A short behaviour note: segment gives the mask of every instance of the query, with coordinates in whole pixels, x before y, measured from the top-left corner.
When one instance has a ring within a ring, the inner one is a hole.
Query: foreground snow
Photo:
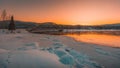
[[[120,68],[120,60],[119,62],[120,56],[120,49],[118,48],[105,47],[101,46],[97,46],[93,44],[89,44],[75,41],[74,39],[64,36],[45,35],[38,34],[34,34],[28,33],[25,31],[21,33],[11,34],[7,33],[7,35],[4,31],[0,31],[0,68]]]

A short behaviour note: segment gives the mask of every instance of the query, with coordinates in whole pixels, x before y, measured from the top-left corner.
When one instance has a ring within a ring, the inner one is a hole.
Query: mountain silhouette
[[[17,29],[22,29],[20,28],[25,29],[23,28],[27,29],[25,28],[31,28],[36,26],[36,23],[32,22],[27,22],[19,21],[15,21],[15,25]],[[7,29],[10,22],[11,21],[0,21],[0,28],[3,29]]]

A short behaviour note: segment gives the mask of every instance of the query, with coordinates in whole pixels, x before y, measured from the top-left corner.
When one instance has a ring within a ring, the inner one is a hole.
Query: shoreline
[[[120,33],[120,30],[83,30],[77,29],[79,30],[73,29],[66,29],[65,31],[65,29],[62,31],[48,31],[50,30],[46,31],[42,30],[43,31],[38,30],[40,31],[27,31],[31,33],[45,34],[56,35],[60,35],[73,34],[85,34],[83,33],[90,34],[100,34],[113,35],[118,35],[119,37]]]
[[[110,63],[108,59],[102,58],[105,56],[109,56],[110,59],[110,56],[114,56],[116,54],[119,54],[120,50],[120,48],[113,47],[107,46],[102,46],[98,44],[88,43],[84,42],[80,42],[74,39],[75,38],[67,37],[70,38],[77,42],[76,45],[72,46],[68,46],[78,51],[79,52],[83,53],[84,54],[88,54],[86,55],[93,57],[91,59],[95,60],[101,64],[103,64],[104,67],[104,63],[105,65],[106,63],[105,68],[114,68],[112,67],[117,68],[119,68],[119,64],[118,67],[115,67],[112,65],[109,64],[113,64],[114,61]],[[116,62],[120,63],[117,59],[115,62]],[[95,51],[97,53],[92,53]],[[98,55],[98,53],[100,54],[102,55]],[[118,57],[119,59],[120,57],[120,56]],[[114,55],[112,55],[113,53]],[[94,49],[96,50],[93,50]]]

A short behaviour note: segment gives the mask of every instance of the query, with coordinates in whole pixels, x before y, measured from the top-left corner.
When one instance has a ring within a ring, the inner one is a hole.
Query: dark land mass
[[[38,26],[34,28],[43,29],[86,29],[90,30],[95,29],[100,30],[103,29],[101,30],[106,29],[111,29],[120,30],[120,23],[114,24],[108,24],[102,25],[90,26],[76,25],[66,25],[56,24],[52,22],[44,22],[46,23],[42,23],[38,24]]]
[[[100,33],[111,34],[120,35],[120,23],[114,24],[109,24],[101,25],[93,26],[89,26],[75,25],[66,25],[56,24],[52,22],[37,23],[33,22],[27,22],[19,21],[15,21],[16,29],[27,29],[29,32],[36,33],[51,34],[67,34],[68,32],[68,34],[72,33],[70,34],[75,33],[79,33],[77,34],[82,33],[97,33],[95,32]],[[9,21],[0,21],[0,29],[7,29],[9,24]],[[66,30],[74,30],[72,31],[64,31]],[[80,31],[73,31],[75,30],[82,30]],[[86,31],[81,31],[83,30],[88,30]],[[105,30],[103,31],[99,31],[100,30]],[[94,30],[98,30],[98,31],[94,31]],[[106,31],[107,30],[109,31]]]
[[[120,35],[120,23],[116,24],[110,24],[95,26],[88,26],[74,25],[63,25],[57,24],[50,22],[45,22],[47,23],[43,23],[39,24],[35,27],[29,29],[28,31],[33,33],[48,34],[60,35],[61,33],[61,35],[68,34],[75,34],[73,33],[77,34],[88,33],[92,33],[107,34],[116,35]],[[71,30],[73,31],[68,31]]]
[[[15,25],[17,29],[24,29],[36,27],[36,23],[32,22],[27,22],[19,21],[15,21]],[[10,21],[0,21],[0,29],[8,29],[8,25],[10,24]]]
[[[56,24],[52,22],[46,22],[42,23],[30,22],[16,21],[15,22],[16,28],[33,28],[46,29],[90,29],[88,30],[93,29],[99,29],[97,30],[102,29],[111,29],[120,30],[120,23],[114,24],[108,24],[102,25],[90,26],[76,25],[66,25]],[[3,29],[7,28],[9,23],[9,21],[0,21],[0,28]]]

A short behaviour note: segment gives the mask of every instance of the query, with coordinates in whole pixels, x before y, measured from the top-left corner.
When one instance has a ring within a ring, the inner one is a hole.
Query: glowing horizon
[[[96,22],[98,21],[94,22],[91,22],[91,24],[86,24],[88,23],[85,24],[81,22],[69,22],[65,21],[67,22],[63,21],[46,21],[48,20],[44,21],[35,21],[31,20],[33,21],[27,20],[21,20],[17,19],[17,21],[29,22],[40,23],[52,22],[58,24],[67,25],[94,25],[92,26],[96,25],[100,25],[113,24],[118,24],[118,22],[120,25],[120,22],[118,21],[120,21],[120,20],[113,21],[100,21]],[[79,23],[80,24],[75,24],[75,23]],[[93,23],[94,24],[92,24],[92,23]]]
[[[111,1],[105,0],[101,1],[97,0],[73,0],[69,1],[65,0],[10,0],[0,0],[0,14],[2,10],[1,8],[6,9],[9,14],[13,14],[14,15],[16,20],[32,22],[42,23],[43,22],[54,22],[58,24],[78,25],[98,25],[109,24],[120,23],[120,1],[118,0],[109,0]]]

